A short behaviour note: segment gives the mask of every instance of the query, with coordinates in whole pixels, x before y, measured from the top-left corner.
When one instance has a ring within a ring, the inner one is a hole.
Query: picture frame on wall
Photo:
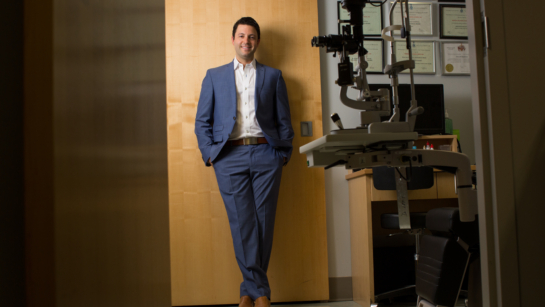
[[[447,2],[452,3],[456,2],[460,3],[464,3],[467,1],[463,0],[438,0],[438,2]]]
[[[413,72],[416,74],[436,74],[436,69],[435,64],[436,60],[435,49],[435,41],[427,40],[411,40],[412,48],[412,58],[415,62],[415,67]],[[409,51],[406,47],[406,40],[395,40],[394,43],[394,49],[396,53],[397,62],[402,61],[409,60]],[[404,70],[406,71],[400,72],[403,74],[409,74],[409,70]]]
[[[433,17],[432,2],[408,2],[409,10],[409,15],[411,22],[411,36],[433,36]],[[399,2],[394,9],[393,16],[393,24],[398,25],[402,25],[400,9],[401,10]],[[393,6],[393,2],[389,4]]]
[[[468,39],[467,20],[467,10],[465,5],[457,5],[439,4],[440,12],[440,39]]]
[[[441,57],[442,75],[446,76],[451,75],[459,75],[466,76],[470,75],[470,69],[469,46],[468,41],[442,41],[441,44]]]
[[[368,62],[368,66],[366,70],[366,74],[383,74],[384,67],[385,63],[384,50],[384,40],[380,39],[364,39],[364,47],[368,52],[365,57],[366,61]],[[355,73],[358,63],[357,53],[353,55],[350,55],[350,61],[352,62]]]
[[[365,36],[380,36],[383,26],[383,10],[381,5],[377,7],[370,4],[367,4],[363,10],[363,32]],[[338,17],[338,35],[342,34],[342,25],[349,24],[350,16],[347,10],[343,9],[339,0],[337,7]],[[370,3],[376,3],[377,5],[381,3],[380,1],[373,1]]]

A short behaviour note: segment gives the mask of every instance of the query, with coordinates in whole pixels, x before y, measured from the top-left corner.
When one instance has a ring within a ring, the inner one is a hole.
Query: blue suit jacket
[[[213,69],[209,69],[203,81],[197,111],[195,125],[195,133],[197,137],[199,148],[206,166],[211,166],[207,162],[209,158],[213,162],[229,138],[236,122],[237,108],[236,83],[233,62]],[[292,141],[294,134],[292,127],[286,86],[282,76],[281,71],[256,62],[255,103],[255,112],[258,123],[262,130],[265,137],[270,145],[277,149],[289,161],[292,151]]]

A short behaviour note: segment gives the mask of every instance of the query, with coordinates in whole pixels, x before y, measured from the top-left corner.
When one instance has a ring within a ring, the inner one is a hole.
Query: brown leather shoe
[[[262,297],[257,298],[255,302],[255,307],[270,307],[271,305],[270,301],[269,300],[266,296],[262,296]]]
[[[254,306],[253,301],[250,297],[251,296],[242,296],[240,299],[239,307],[252,307]]]

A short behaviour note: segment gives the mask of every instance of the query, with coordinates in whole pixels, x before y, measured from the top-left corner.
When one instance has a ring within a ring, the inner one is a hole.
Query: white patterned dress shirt
[[[257,121],[255,114],[255,91],[256,69],[256,60],[254,60],[244,68],[242,64],[235,58],[234,61],[234,70],[236,83],[237,101],[237,109],[236,122],[232,132],[230,135],[229,140],[234,140],[251,137],[263,137],[264,135]]]

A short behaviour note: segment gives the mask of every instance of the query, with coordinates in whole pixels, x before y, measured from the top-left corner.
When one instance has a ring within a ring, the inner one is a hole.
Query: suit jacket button
[[[236,120],[236,117],[233,117],[233,120]]]

